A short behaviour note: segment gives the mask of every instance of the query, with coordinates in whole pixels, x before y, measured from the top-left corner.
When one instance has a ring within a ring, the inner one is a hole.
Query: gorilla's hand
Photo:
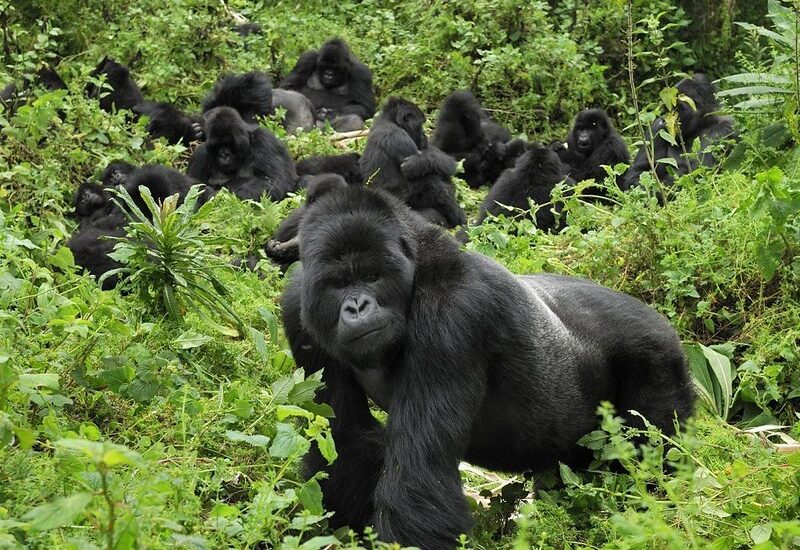
[[[426,175],[431,172],[430,164],[426,156],[420,153],[407,157],[402,163],[400,167],[403,177],[410,180],[418,179]]]
[[[191,141],[196,141],[201,142],[205,140],[205,135],[203,127],[200,122],[193,122],[191,125],[192,138]]]

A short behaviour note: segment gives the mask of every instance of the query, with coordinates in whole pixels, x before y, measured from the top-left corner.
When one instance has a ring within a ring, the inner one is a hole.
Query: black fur
[[[203,132],[199,117],[194,117],[186,114],[177,107],[169,103],[145,100],[140,88],[132,79],[128,68],[107,57],[91,72],[92,77],[106,76],[106,83],[111,86],[111,91],[99,88],[92,83],[87,84],[86,92],[89,97],[99,99],[101,109],[110,112],[114,110],[131,110],[134,114],[134,118],[144,115],[149,117],[147,129],[152,138],[165,138],[168,143],[173,144],[182,143],[187,146],[194,141],[202,140]]]
[[[512,167],[517,157],[525,151],[525,141],[512,139],[509,131],[491,119],[470,91],[457,91],[449,95],[442,103],[431,143],[457,160],[464,160],[464,180],[473,188],[493,184],[504,169]]]
[[[634,409],[668,434],[674,433],[673,416],[683,421],[692,413],[693,389],[679,338],[668,322],[641,301],[582,279],[545,274],[519,277],[482,255],[461,251],[455,241],[439,228],[427,223],[390,195],[364,188],[350,188],[327,196],[310,207],[300,227],[302,268],[296,272],[282,299],[283,322],[295,361],[309,373],[323,369],[324,390],[316,397],[335,409],[330,423],[339,457],[329,466],[315,448],[305,457],[307,475],[323,469],[329,476],[321,481],[326,509],[333,512],[333,527],[347,524],[358,530],[374,523],[380,539],[435,550],[455,548],[457,536],[470,528],[469,508],[463,494],[458,469],[459,460],[506,472],[539,471],[564,463],[581,466],[589,461],[588,451],[575,443],[597,425],[596,406],[609,399],[630,423],[641,426],[640,420],[626,411]],[[369,398],[389,414],[385,428],[370,414]]]
[[[360,154],[353,152],[339,155],[326,155],[306,157],[297,163],[297,172],[299,176],[324,174],[329,173],[337,174],[343,177],[349,185],[364,185],[364,180],[360,166]]]
[[[425,116],[415,104],[398,97],[392,97],[387,101],[372,127],[360,163],[361,171],[364,177],[374,187],[392,193],[414,209],[426,215],[430,221],[450,227],[466,224],[466,216],[456,201],[451,179],[456,169],[455,161],[438,149],[429,146],[423,128]]]
[[[563,220],[557,221],[550,205],[552,191],[557,184],[565,180],[569,183],[573,183],[567,176],[567,166],[562,163],[557,154],[549,147],[534,143],[517,161],[514,168],[504,171],[498,180],[490,190],[480,210],[479,219],[481,223],[490,214],[496,215],[503,214],[512,217],[519,217],[521,213],[511,213],[500,205],[510,206],[527,211],[530,207],[529,200],[538,205],[545,205],[536,212],[536,226],[544,230],[554,230],[563,226]],[[554,209],[560,210],[557,204]]]
[[[614,166],[621,163],[630,164],[630,155],[624,142],[613,126],[605,111],[598,109],[590,109],[582,112],[577,116],[573,127],[568,136],[566,147],[560,155],[561,160],[569,166],[569,176],[577,182],[593,178],[596,182],[602,182],[606,177],[606,173],[602,166]],[[599,188],[594,188],[589,194],[600,194]]]
[[[90,74],[93,78],[98,78],[104,74],[106,78],[106,84],[111,87],[111,91],[97,86],[93,82],[88,83],[85,90],[88,97],[99,100],[101,109],[108,112],[115,110],[131,110],[145,99],[138,85],[132,80],[129,69],[125,66],[106,56],[100,62]]]
[[[675,86],[681,94],[687,96],[695,102],[696,110],[688,102],[680,100],[677,107],[680,130],[677,137],[677,146],[671,144],[657,134],[666,128],[666,121],[661,117],[653,123],[648,138],[652,139],[652,147],[654,151],[655,171],[658,180],[668,186],[672,184],[675,176],[682,176],[695,170],[699,165],[714,166],[718,163],[712,152],[713,146],[721,142],[737,140],[737,135],[732,118],[716,114],[720,106],[714,95],[714,86],[704,74],[696,74],[692,79],[684,79]],[[645,143],[639,150],[630,168],[626,173],[621,188],[628,189],[638,184],[641,174],[651,170]],[[677,170],[657,160],[668,158],[674,159],[678,166]],[[694,141],[700,139],[700,151],[699,156],[692,154]]]
[[[285,270],[289,265],[299,260],[299,252],[300,240],[298,235],[300,224],[309,207],[322,197],[328,194],[347,188],[349,184],[338,174],[321,174],[308,177],[306,203],[296,209],[287,216],[278,227],[272,238],[267,244],[265,248],[266,255],[279,265]]]
[[[314,107],[316,120],[321,123],[330,120],[334,128],[341,131],[348,131],[363,127],[364,122],[375,114],[376,102],[372,86],[372,72],[352,54],[343,39],[335,38],[325,42],[319,52],[312,50],[304,52],[291,72],[281,83],[280,88],[299,91],[310,99]]]
[[[243,37],[246,37],[253,34],[257,34],[259,35],[263,33],[262,25],[252,22],[248,22],[237,25],[233,27],[234,32]]]
[[[137,168],[133,165],[124,161],[113,161],[103,171],[101,178],[103,185],[107,187],[112,187],[120,185],[124,185],[128,178]]]
[[[168,143],[173,144],[181,143],[188,147],[192,142],[201,141],[204,136],[200,117],[188,115],[172,104],[163,102],[142,101],[132,108],[135,114],[149,117],[147,130],[152,138],[165,138]]]
[[[188,175],[215,188],[228,187],[243,198],[252,198],[267,192],[272,200],[282,200],[288,192],[294,190],[297,184],[297,176],[293,162],[285,145],[266,129],[245,122],[236,109],[229,107],[217,107],[205,113],[205,123],[206,141],[195,150],[188,167]]]
[[[202,108],[203,114],[220,106],[230,107],[236,110],[244,121],[248,123],[255,123],[257,117],[269,116],[273,113],[272,86],[270,79],[265,73],[254,71],[246,73],[224,76],[202,102]]]

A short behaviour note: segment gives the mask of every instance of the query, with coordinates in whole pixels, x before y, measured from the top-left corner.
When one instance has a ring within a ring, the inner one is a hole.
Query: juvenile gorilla
[[[309,207],[322,197],[330,193],[347,188],[348,184],[339,174],[322,174],[309,177],[305,204],[296,209],[281,222],[272,238],[267,244],[265,248],[266,255],[284,269],[293,263],[299,260],[299,227]]]
[[[529,200],[538,205],[544,205],[535,213],[536,225],[541,230],[554,230],[563,227],[563,221],[557,221],[553,209],[560,211],[560,205],[549,206],[552,191],[558,183],[565,181],[570,185],[574,183],[567,175],[568,168],[560,160],[557,154],[550,148],[537,144],[529,146],[528,151],[519,158],[514,168],[505,170],[489,191],[481,207],[479,215],[479,224],[490,214],[519,217],[522,213],[511,213],[501,205],[513,207],[526,211],[530,209]]]
[[[525,141],[518,139],[512,140],[510,132],[491,119],[470,91],[459,91],[451,94],[443,101],[431,141],[433,145],[457,160],[464,160],[464,178],[470,187],[475,188],[495,182],[504,169],[513,167],[515,160],[525,151]]]
[[[664,117],[656,120],[651,127],[652,145],[656,176],[664,185],[671,185],[674,180],[673,171],[678,177],[692,172],[700,165],[712,167],[719,161],[713,155],[712,148],[721,142],[736,140],[737,135],[732,118],[715,114],[721,108],[715,96],[714,86],[704,74],[696,74],[693,78],[681,80],[676,86],[680,94],[687,96],[695,103],[696,110],[686,101],[679,98],[677,112],[680,129],[677,138],[677,146],[671,144],[660,136],[659,132],[668,128]],[[641,174],[652,170],[648,157],[646,143],[639,150],[630,168],[626,173],[621,187],[626,190],[638,184]],[[669,158],[674,159],[678,166],[677,170],[657,161]],[[699,156],[692,153],[695,140],[699,140]]]
[[[466,224],[466,216],[456,201],[454,188],[451,179],[456,169],[456,162],[437,148],[429,147],[423,128],[425,116],[415,104],[398,97],[392,97],[387,101],[372,127],[360,163],[362,176],[376,188],[392,193],[431,222],[448,227],[462,226]]]
[[[573,127],[568,136],[566,147],[560,152],[559,156],[569,167],[569,176],[577,182],[593,179],[597,182],[601,182],[607,177],[602,165],[613,166],[621,163],[630,164],[630,155],[624,142],[613,126],[605,111],[598,109],[589,109],[582,112],[577,116]],[[592,192],[600,193],[599,187]]]
[[[268,193],[272,200],[280,200],[296,188],[297,178],[294,164],[285,145],[266,129],[245,122],[237,110],[231,107],[216,107],[205,113],[206,141],[196,149],[189,163],[187,172],[189,176],[207,184],[212,188],[211,192],[225,186],[242,199],[258,199],[264,193]]]
[[[324,155],[307,157],[301,160],[297,164],[297,171],[299,176],[333,173],[342,176],[346,181],[348,185],[364,185],[364,179],[360,167],[360,154],[353,152],[339,155]]]
[[[329,466],[315,448],[305,459],[308,474],[325,469],[329,477],[321,481],[326,509],[334,512],[333,523],[360,529],[372,522],[381,539],[434,550],[455,548],[457,536],[470,528],[469,509],[461,487],[458,465],[462,459],[487,468],[511,472],[540,471],[561,463],[586,465],[590,452],[575,443],[597,425],[596,406],[609,399],[629,423],[641,426],[640,419],[626,411],[636,410],[667,434],[674,433],[673,417],[684,421],[692,412],[693,392],[679,338],[667,321],[639,300],[582,279],[545,274],[517,277],[487,257],[463,251],[442,229],[427,223],[389,195],[365,188],[351,188],[328,195],[310,207],[301,225],[301,266],[282,298],[283,319],[295,360],[309,373],[323,369],[325,388],[317,398],[333,407],[335,415],[330,422],[339,457]],[[389,414],[385,428],[371,415],[368,397]]]
[[[372,86],[372,74],[368,67],[353,56],[343,39],[335,38],[324,43],[320,51],[310,50],[302,54],[294,68],[281,83],[280,88],[298,91],[310,99],[314,107],[316,119],[321,125],[330,120],[334,129],[341,131],[351,131],[363,128],[365,121],[375,115],[376,101]]]

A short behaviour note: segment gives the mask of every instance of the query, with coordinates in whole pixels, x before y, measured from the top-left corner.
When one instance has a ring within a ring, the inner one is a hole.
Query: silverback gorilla
[[[285,328],[296,362],[309,373],[323,369],[324,390],[317,397],[335,410],[331,425],[339,456],[330,467],[315,449],[305,459],[308,474],[325,469],[329,477],[321,481],[326,509],[334,512],[333,523],[359,529],[373,523],[381,539],[436,550],[454,548],[459,534],[469,530],[471,522],[458,471],[459,460],[502,471],[539,471],[559,464],[585,464],[587,451],[575,443],[597,425],[596,406],[603,400],[611,400],[631,425],[642,425],[633,409],[669,435],[675,432],[673,419],[685,420],[692,412],[693,392],[679,338],[665,319],[637,299],[578,278],[544,274],[518,277],[485,256],[460,250],[456,241],[440,228],[428,223],[389,194],[365,188],[352,187],[326,195],[310,207],[301,224],[301,266],[281,299]],[[384,428],[370,413],[368,397],[389,414]]]
[[[316,120],[322,124],[329,120],[336,131],[351,131],[363,128],[365,120],[373,116],[376,109],[376,102],[372,84],[372,74],[368,67],[353,56],[343,39],[335,38],[324,43],[320,51],[310,50],[303,53],[290,73],[281,83],[280,88],[298,91],[310,99],[314,107]]]

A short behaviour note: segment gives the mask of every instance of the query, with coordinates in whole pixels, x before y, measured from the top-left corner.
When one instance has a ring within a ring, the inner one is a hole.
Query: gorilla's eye
[[[376,271],[374,272],[368,272],[364,274],[362,278],[365,282],[369,282],[372,283],[378,281],[380,278],[380,274]]]

